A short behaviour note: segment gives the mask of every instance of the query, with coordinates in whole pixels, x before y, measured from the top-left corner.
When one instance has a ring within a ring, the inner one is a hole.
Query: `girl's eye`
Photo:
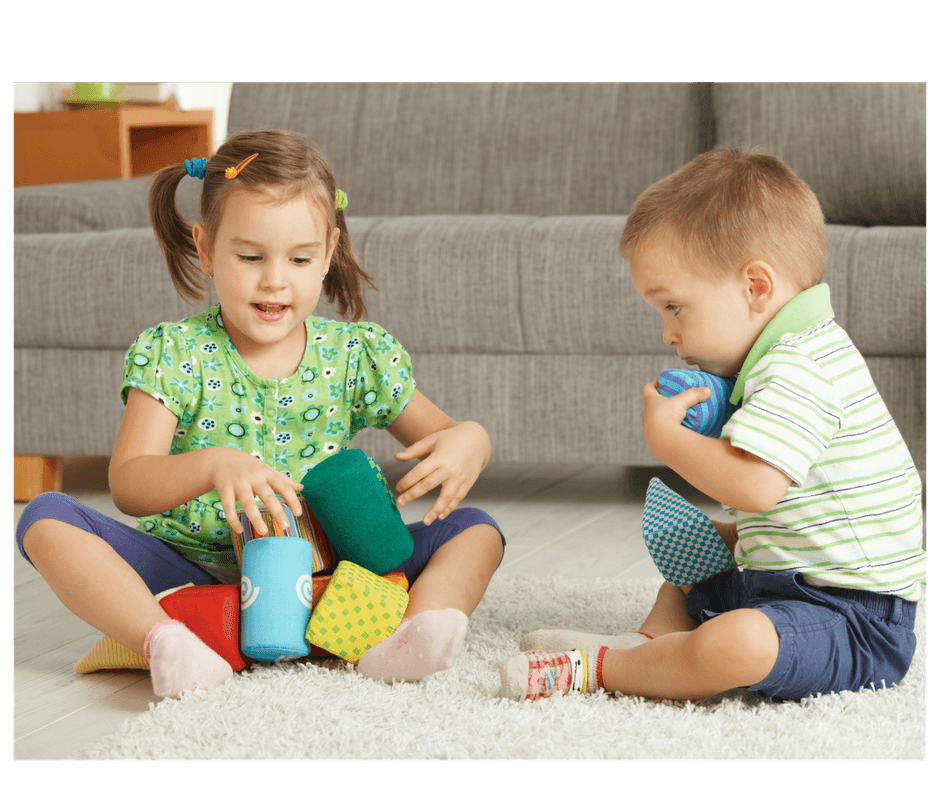
[[[252,263],[260,261],[262,259],[260,255],[240,254],[237,256],[239,260],[246,262]],[[312,258],[300,257],[296,257],[291,260],[298,265],[305,265],[311,262]]]

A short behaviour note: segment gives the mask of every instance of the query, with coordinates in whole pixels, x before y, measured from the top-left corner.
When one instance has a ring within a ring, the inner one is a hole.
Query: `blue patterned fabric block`
[[[707,516],[665,485],[657,478],[653,478],[649,485],[642,520],[642,534],[652,559],[666,581],[673,585],[678,586],[699,582],[733,567],[733,557]]]
[[[664,396],[671,397],[692,387],[707,387],[712,391],[709,399],[688,409],[682,424],[693,430],[709,437],[719,438],[723,427],[739,406],[731,405],[730,398],[737,377],[725,378],[697,370],[670,369],[663,372],[658,381],[658,392]]]

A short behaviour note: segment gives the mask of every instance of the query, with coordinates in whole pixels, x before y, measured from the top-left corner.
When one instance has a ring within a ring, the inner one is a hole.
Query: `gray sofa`
[[[369,318],[388,329],[412,352],[418,386],[454,418],[479,420],[491,434],[495,462],[658,464],[642,440],[640,387],[679,360],[662,342],[660,320],[634,292],[616,245],[631,204],[645,187],[716,144],[757,145],[784,158],[816,191],[826,214],[830,283],[836,317],[859,346],[921,472],[925,471],[926,108],[924,83],[864,84],[269,84],[234,84],[228,131],[279,126],[306,134],[323,148],[350,200],[347,223],[363,262],[380,289],[367,294]],[[141,329],[198,311],[177,297],[148,226],[144,179],[15,188],[15,406],[14,451],[19,454],[109,455],[122,413],[118,392],[124,353]],[[396,449],[390,435],[368,430],[356,444],[383,459]],[[197,180],[185,179],[178,198],[183,211],[197,218]]]

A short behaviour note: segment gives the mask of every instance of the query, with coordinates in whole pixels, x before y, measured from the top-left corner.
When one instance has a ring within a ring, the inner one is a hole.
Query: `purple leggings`
[[[25,508],[18,523],[16,537],[20,552],[29,561],[22,544],[25,531],[38,519],[54,519],[68,523],[98,536],[110,545],[141,577],[153,594],[188,583],[199,585],[215,584],[219,582],[168,544],[147,533],[138,530],[92,509],[62,493],[48,492],[35,497]],[[499,532],[505,546],[505,538],[494,520],[482,510],[468,507],[455,510],[443,520],[437,520],[429,527],[420,522],[408,526],[416,545],[411,557],[393,571],[403,572],[411,585],[420,574],[436,550],[463,530],[477,524],[486,523],[491,525]]]

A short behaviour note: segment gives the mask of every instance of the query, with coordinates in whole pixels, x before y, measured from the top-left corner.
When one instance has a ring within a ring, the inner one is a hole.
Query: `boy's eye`
[[[672,310],[674,315],[678,315],[681,308],[680,306],[673,304],[669,304],[665,309]]]

